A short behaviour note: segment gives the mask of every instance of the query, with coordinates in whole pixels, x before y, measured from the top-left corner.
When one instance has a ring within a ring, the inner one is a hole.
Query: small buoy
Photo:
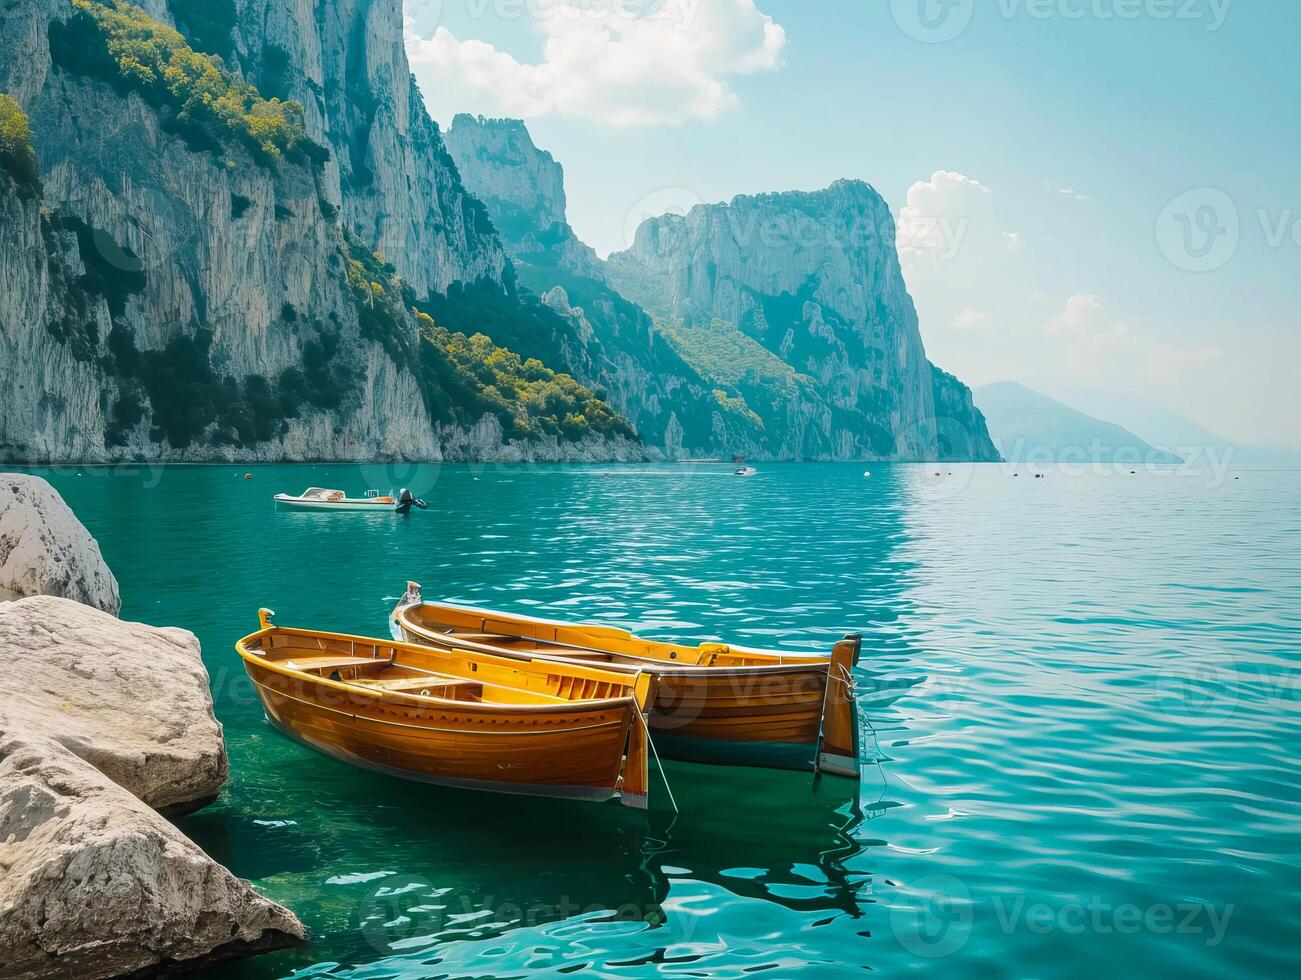
[[[866,471],[862,474],[864,478],[870,478],[871,474],[870,471]]]
[[[940,472],[936,471],[933,475],[936,477],[940,477],[941,476]]]

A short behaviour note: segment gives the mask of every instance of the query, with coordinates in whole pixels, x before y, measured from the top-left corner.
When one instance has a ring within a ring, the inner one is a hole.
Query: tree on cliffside
[[[36,158],[31,139],[28,117],[24,113],[17,101],[7,94],[0,93],[0,167],[9,173],[20,186],[34,190],[38,185],[38,172]]]

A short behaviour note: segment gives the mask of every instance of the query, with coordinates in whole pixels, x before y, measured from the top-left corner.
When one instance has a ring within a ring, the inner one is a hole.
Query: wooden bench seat
[[[612,659],[610,653],[563,646],[552,646],[540,644],[534,647],[525,649],[523,652],[543,654],[549,656],[562,656],[568,659],[590,661],[607,662]]]
[[[283,666],[293,670],[308,671],[326,670],[330,671],[374,665],[381,665],[389,663],[387,659],[364,657],[336,656],[311,656],[291,658],[282,662]]]
[[[361,679],[356,682],[360,685],[371,688],[400,693],[414,693],[419,694],[427,691],[429,696],[454,699],[467,694],[481,697],[483,686],[480,682],[447,676],[427,676],[425,677],[405,677],[390,679]]]

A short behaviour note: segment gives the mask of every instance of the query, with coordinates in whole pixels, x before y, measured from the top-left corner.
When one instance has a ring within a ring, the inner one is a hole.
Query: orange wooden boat
[[[851,636],[836,645],[831,656],[811,656],[714,643],[695,646],[646,640],[620,628],[591,624],[575,624],[422,600],[418,583],[408,583],[408,591],[391,615],[391,628],[394,638],[441,648],[533,660],[546,659],[573,665],[591,665],[633,676],[643,672],[655,678],[647,717],[657,751],[665,757],[717,763],[807,769],[858,779],[859,775],[858,733],[851,674],[861,651],[861,637]]]
[[[651,676],[524,656],[499,656],[483,651],[435,648],[364,637],[273,626],[269,610],[259,611],[261,629],[239,641],[236,648],[264,706],[268,719],[283,732],[326,754],[357,765],[411,779],[457,787],[598,801],[617,798],[623,805],[645,810],[647,804],[649,735],[642,709],[650,698]]]

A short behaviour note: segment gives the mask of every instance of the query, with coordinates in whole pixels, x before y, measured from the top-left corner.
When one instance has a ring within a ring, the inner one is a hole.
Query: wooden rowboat
[[[625,806],[647,808],[649,735],[642,710],[650,695],[649,674],[617,672],[558,661],[407,644],[372,638],[273,626],[269,610],[259,611],[261,628],[235,645],[271,723],[290,736],[326,754],[357,765],[411,779],[457,787],[598,801],[616,798]]]
[[[599,667],[631,676],[644,672],[655,678],[647,718],[661,756],[717,763],[814,770],[857,779],[859,775],[858,731],[851,675],[860,653],[861,637],[851,636],[836,645],[830,657],[803,655],[713,643],[694,645],[650,641],[622,629],[601,625],[563,622],[442,603],[423,602],[418,583],[408,583],[408,591],[390,617],[394,638],[438,648]]]

